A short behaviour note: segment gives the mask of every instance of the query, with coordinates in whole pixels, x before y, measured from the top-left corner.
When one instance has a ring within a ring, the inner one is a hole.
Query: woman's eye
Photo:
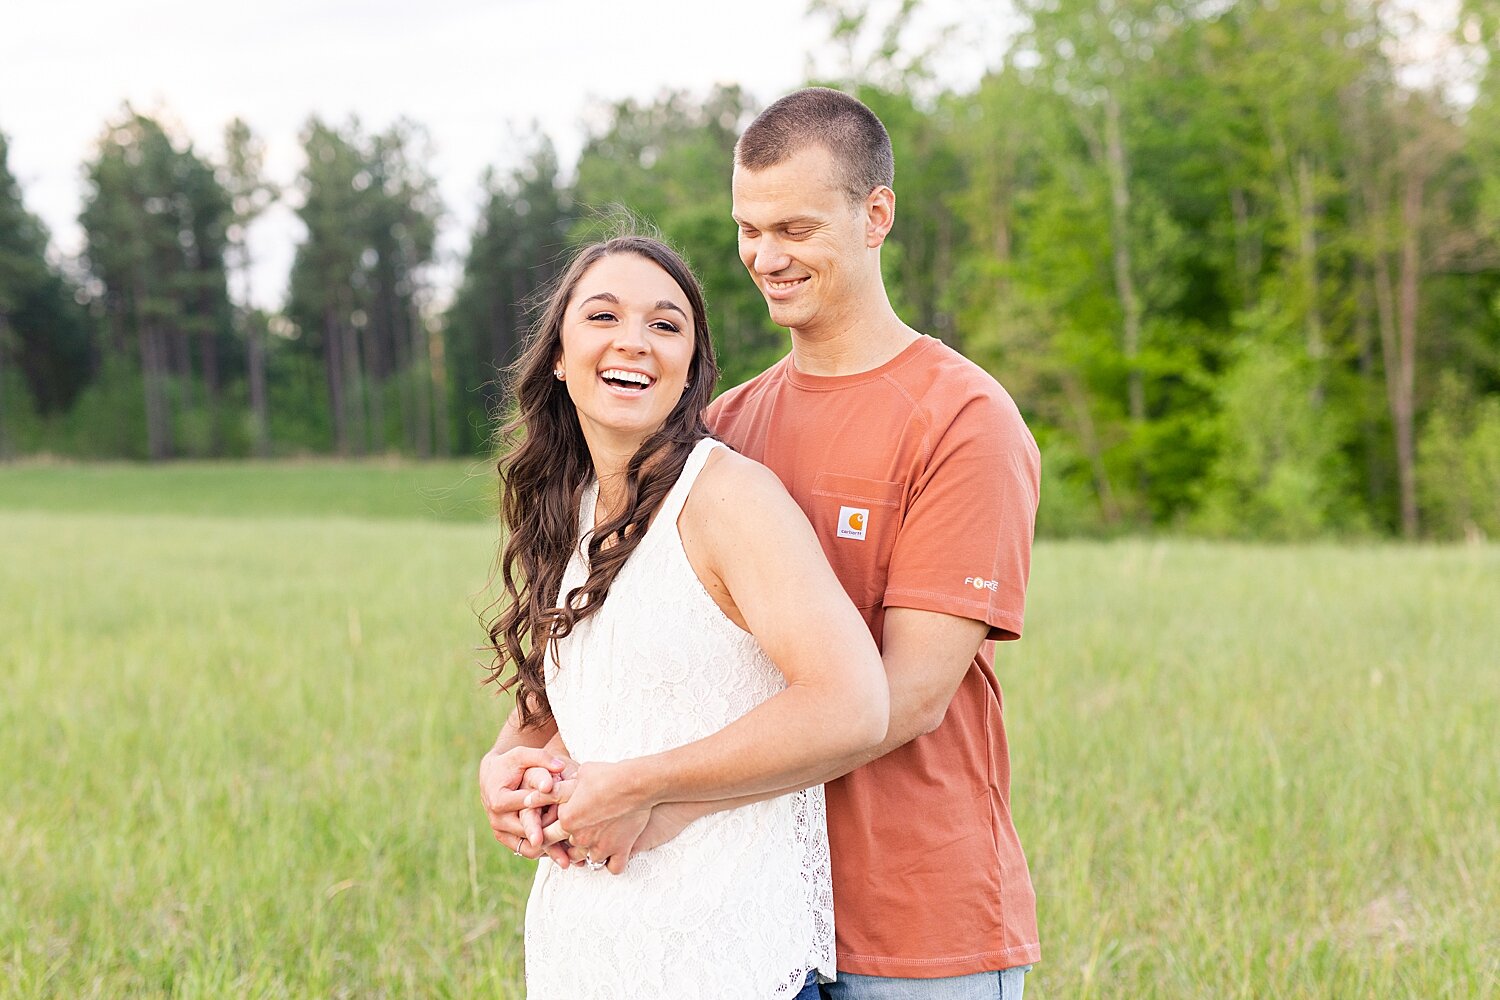
[[[658,328],[674,333],[680,332],[679,326],[667,320],[659,320],[652,324]]]
[[[592,322],[611,321],[616,319],[615,314],[607,311],[601,311],[589,315],[588,320]]]

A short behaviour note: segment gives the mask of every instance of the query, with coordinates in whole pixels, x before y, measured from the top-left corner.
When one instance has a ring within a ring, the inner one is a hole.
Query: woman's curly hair
[[[504,691],[515,689],[522,728],[544,725],[553,718],[543,676],[549,640],[560,639],[601,606],[616,575],[642,538],[697,442],[708,434],[703,415],[719,376],[700,284],[682,257],[660,240],[642,236],[622,236],[595,243],[580,251],[546,294],[545,306],[519,358],[509,370],[508,394],[513,412],[500,432],[500,512],[505,534],[498,568],[504,592],[491,608],[500,610],[486,625],[494,657],[485,679]],[[561,333],[566,310],[584,273],[600,259],[630,253],[655,263],[670,275],[690,301],[695,339],[686,388],[660,428],[642,443],[625,470],[625,504],[613,518],[595,527],[587,549],[589,576],[582,586],[559,595],[562,578],[579,540],[579,506],[583,491],[594,477],[593,464],[565,383],[552,375],[562,353]]]

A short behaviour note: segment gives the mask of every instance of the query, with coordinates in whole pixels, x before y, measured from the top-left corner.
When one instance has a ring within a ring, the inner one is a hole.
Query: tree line
[[[1411,5],[1362,0],[1014,0],[1019,29],[975,87],[940,87],[931,71],[943,48],[918,56],[905,41],[914,2],[880,21],[849,0],[814,0],[845,60],[827,83],[855,92],[887,122],[897,154],[898,223],[882,257],[898,313],[990,369],[1018,400],[1044,451],[1044,531],[1081,534],[1159,528],[1232,536],[1294,538],[1326,534],[1449,537],[1500,533],[1500,68],[1500,3],[1468,0],[1428,64],[1401,61]],[[568,248],[601,233],[618,207],[660,228],[702,275],[727,387],[754,374],[788,349],[737,259],[728,187],[734,138],[759,108],[739,87],[609,106],[569,171],[543,134],[522,138],[508,168],[485,174],[483,206],[451,304],[430,308],[435,233],[442,212],[421,126],[404,120],[381,132],[311,118],[301,136],[306,162],[291,192],[265,179],[260,142],[241,121],[230,122],[218,161],[128,105],[104,130],[87,165],[81,260],[50,265],[45,229],[24,207],[0,137],[0,453],[145,458],[402,452],[416,456],[484,453],[504,402],[496,373],[515,356],[537,289],[554,276]],[[244,232],[275,198],[293,203],[305,227],[282,308],[266,314],[231,301],[252,274]]]

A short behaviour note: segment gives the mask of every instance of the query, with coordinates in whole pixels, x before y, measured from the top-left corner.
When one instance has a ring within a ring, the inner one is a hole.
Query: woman
[[[889,700],[881,661],[866,627],[838,583],[805,517],[772,473],[708,438],[702,415],[717,376],[700,287],[680,257],[657,241],[629,236],[590,246],[564,272],[514,373],[520,440],[501,463],[506,541],[500,567],[506,595],[490,633],[496,656],[490,678],[516,693],[516,708],[481,770],[481,788],[498,840],[530,857],[549,842],[527,906],[527,994],[534,1000],[604,997],[816,997],[815,977],[834,975],[831,895],[821,785],[778,796],[776,791],[816,782],[821,763],[878,745],[885,733]],[[585,762],[549,799],[549,834],[495,818],[510,809],[526,767],[549,762],[553,750]],[[677,829],[673,805],[732,799],[738,803]]]

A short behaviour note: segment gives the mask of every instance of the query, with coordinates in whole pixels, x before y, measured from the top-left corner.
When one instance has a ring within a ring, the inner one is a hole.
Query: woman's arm
[[[574,843],[621,869],[652,808],[662,802],[726,800],[816,783],[831,763],[879,746],[888,728],[889,694],[880,656],[865,624],[837,580],[806,517],[769,470],[732,452],[719,451],[709,460],[679,520],[685,550],[698,576],[731,618],[751,632],[785,677],[787,687],[714,735],[666,752],[614,763],[584,762],[569,796],[559,807],[560,826]]]

